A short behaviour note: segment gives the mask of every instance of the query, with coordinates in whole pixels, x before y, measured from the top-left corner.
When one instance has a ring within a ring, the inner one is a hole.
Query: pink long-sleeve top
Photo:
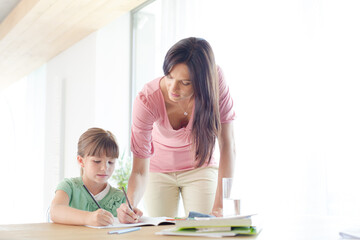
[[[133,110],[131,134],[131,149],[134,156],[140,158],[150,158],[150,172],[174,172],[194,169],[196,167],[195,156],[192,147],[192,141],[191,132],[194,114],[194,108],[193,106],[191,117],[186,127],[174,130],[169,121],[166,110],[165,103],[160,86],[160,81],[162,76],[146,84],[136,98],[134,102]],[[227,123],[235,119],[235,115],[233,108],[233,101],[229,92],[229,88],[226,83],[222,70],[218,66],[219,86],[219,103],[220,119],[221,123]],[[212,157],[208,166],[214,166],[218,165],[217,160]]]

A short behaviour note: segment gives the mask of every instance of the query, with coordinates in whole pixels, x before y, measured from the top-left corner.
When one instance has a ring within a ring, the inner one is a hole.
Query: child
[[[126,202],[125,195],[118,189],[114,188],[107,182],[113,173],[115,166],[115,162],[119,155],[118,145],[114,136],[111,132],[98,128],[90,128],[80,136],[78,144],[78,153],[77,160],[81,168],[81,177],[65,179],[57,186],[55,196],[51,204],[50,212],[51,220],[56,223],[79,225],[85,225],[100,226],[112,224],[114,220],[113,216],[117,217],[117,209],[121,204]],[[87,188],[91,193],[101,207],[100,209],[85,188]],[[143,213],[138,209],[134,209],[140,217]]]

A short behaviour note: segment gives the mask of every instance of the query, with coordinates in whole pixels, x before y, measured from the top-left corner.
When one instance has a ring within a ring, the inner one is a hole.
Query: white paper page
[[[134,227],[138,226],[151,225],[156,226],[163,222],[173,222],[174,224],[174,221],[167,221],[165,220],[169,218],[167,217],[159,217],[153,218],[155,217],[150,217],[142,216],[139,220],[139,222],[138,223],[128,224],[124,224],[119,222],[118,218],[114,218],[114,222],[113,225],[103,226],[93,226],[85,225],[86,227],[102,229],[103,228],[119,228]]]

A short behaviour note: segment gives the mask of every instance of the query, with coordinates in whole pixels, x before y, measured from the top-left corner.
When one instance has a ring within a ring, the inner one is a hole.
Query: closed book
[[[159,235],[182,236],[204,237],[210,237],[215,238],[237,236],[256,235],[262,230],[256,227],[233,227],[231,231],[223,231],[203,232],[199,232],[195,229],[179,229],[177,228],[165,229],[155,234]]]
[[[199,218],[188,220],[176,221],[175,224],[177,229],[196,228],[200,228],[221,227],[248,227],[252,226],[252,221],[251,216],[253,215],[249,215],[245,216],[226,217],[204,218]]]
[[[227,232],[232,230],[232,227],[197,227],[199,228],[195,228],[196,232],[220,232],[218,231],[223,232]]]

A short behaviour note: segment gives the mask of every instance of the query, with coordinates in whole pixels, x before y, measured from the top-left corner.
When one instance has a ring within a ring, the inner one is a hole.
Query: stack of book
[[[216,237],[234,236],[249,235],[257,235],[260,231],[259,227],[254,225],[252,217],[254,215],[247,215],[245,216],[219,217],[209,218],[199,218],[176,221],[175,223],[175,227],[170,229],[165,229],[159,232],[155,234],[162,235],[187,236]]]

